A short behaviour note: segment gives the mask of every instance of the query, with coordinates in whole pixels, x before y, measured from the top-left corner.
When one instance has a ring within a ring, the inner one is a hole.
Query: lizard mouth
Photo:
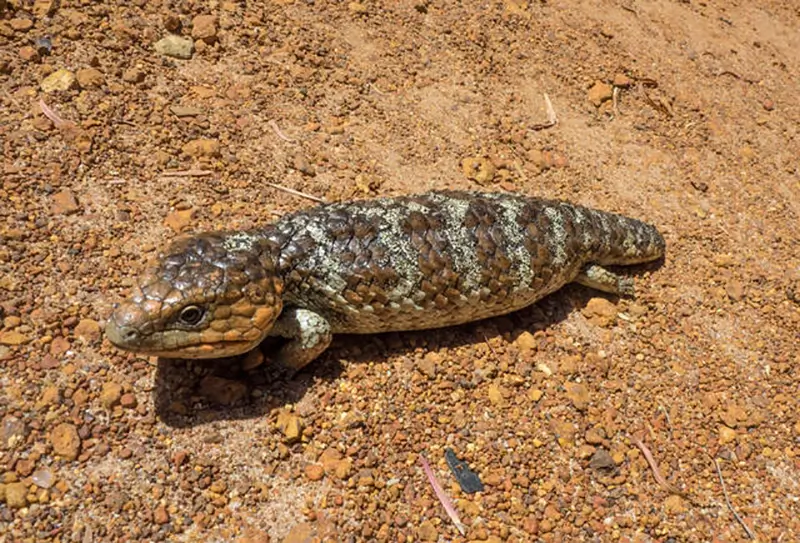
[[[174,359],[212,359],[235,356],[246,353],[254,348],[257,344],[251,342],[237,341],[235,342],[230,342],[208,343],[200,345],[189,346],[171,350],[153,350],[141,351],[153,356]]]
[[[126,350],[158,357],[178,359],[209,359],[234,356],[248,352],[257,346],[261,341],[241,340],[210,342],[203,342],[198,334],[179,330],[170,330],[144,335],[134,327],[120,326],[112,320],[106,325],[105,334],[111,343],[117,347]]]

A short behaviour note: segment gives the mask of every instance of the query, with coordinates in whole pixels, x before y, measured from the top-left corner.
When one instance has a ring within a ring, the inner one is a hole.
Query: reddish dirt
[[[126,2],[0,0],[0,138],[3,148],[0,218],[0,541],[471,541],[741,541],[749,536],[732,511],[760,542],[800,540],[800,432],[797,371],[800,364],[800,136],[800,12],[794,1],[643,1],[331,2],[326,0]],[[313,203],[267,185],[275,183],[330,200],[402,194],[437,188],[482,188],[560,198],[648,220],[662,229],[669,247],[664,264],[639,271],[637,300],[616,300],[571,285],[520,314],[455,329],[337,340],[329,353],[293,379],[276,376],[267,363],[244,374],[238,364],[149,361],[114,350],[101,335],[103,320],[146,261],[179,232],[258,225]],[[443,460],[449,446],[481,476],[486,489],[470,496],[459,489]],[[443,510],[419,465],[420,454],[427,457],[467,528],[462,537]],[[171,33],[195,42],[190,60],[163,56],[154,44]],[[668,485],[658,483],[636,440],[648,447]],[[548,128],[547,95],[559,122]],[[178,169],[202,175],[168,175]]]

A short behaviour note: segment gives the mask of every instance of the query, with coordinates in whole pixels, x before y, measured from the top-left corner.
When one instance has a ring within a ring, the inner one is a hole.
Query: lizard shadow
[[[547,329],[563,321],[573,312],[583,309],[591,298],[603,296],[613,301],[617,296],[603,293],[575,284],[569,284],[532,305],[506,315],[446,328],[365,335],[336,334],[330,348],[319,358],[294,375],[289,375],[267,362],[249,371],[242,368],[243,356],[214,360],[186,360],[158,359],[153,393],[156,414],[163,423],[174,428],[188,428],[225,420],[237,420],[265,417],[273,410],[288,404],[297,404],[318,381],[336,381],[346,370],[343,360],[353,364],[363,364],[409,354],[420,348],[430,351],[449,350],[485,342],[497,337],[515,337],[524,331],[533,332]],[[269,338],[259,347],[267,354],[276,340]],[[662,264],[658,262],[635,267],[637,271],[654,269]]]

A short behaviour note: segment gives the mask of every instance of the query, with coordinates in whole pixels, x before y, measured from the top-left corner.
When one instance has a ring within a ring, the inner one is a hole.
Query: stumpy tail
[[[653,261],[663,257],[665,253],[666,246],[664,238],[654,226],[639,220],[612,213],[588,209],[583,212],[588,220],[581,225],[585,230],[583,238],[588,245],[589,253],[593,255],[592,262],[601,265],[631,265]]]

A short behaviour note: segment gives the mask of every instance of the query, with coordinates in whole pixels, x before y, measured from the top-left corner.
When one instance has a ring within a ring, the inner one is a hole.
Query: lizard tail
[[[654,261],[664,256],[666,247],[665,240],[655,226],[639,220],[612,213],[583,208],[579,212],[583,217],[577,221],[578,230],[584,230],[582,237],[593,262],[602,265],[630,265]]]

